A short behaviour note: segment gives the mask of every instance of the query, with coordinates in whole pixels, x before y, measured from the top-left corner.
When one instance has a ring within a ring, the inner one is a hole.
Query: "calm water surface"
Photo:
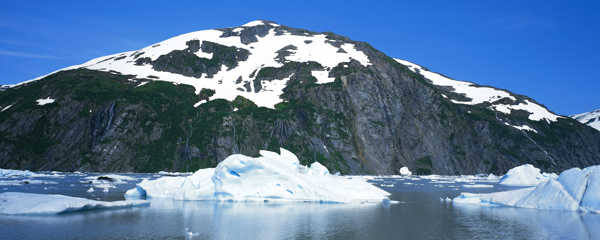
[[[185,227],[200,234],[192,239],[600,239],[600,215],[565,211],[525,209],[505,207],[485,207],[470,205],[460,205],[443,202],[439,198],[454,198],[462,192],[492,192],[510,189],[496,184],[493,188],[465,188],[447,187],[447,185],[459,186],[463,183],[447,184],[442,187],[430,180],[402,180],[384,177],[383,181],[374,181],[375,185],[395,183],[393,187],[381,187],[392,193],[390,199],[401,202],[387,206],[379,204],[350,204],[243,202],[181,201],[152,199],[149,207],[88,211],[48,216],[18,216],[0,215],[0,235],[2,239],[185,239]],[[132,188],[144,177],[156,179],[156,175],[130,174],[139,180],[116,185],[107,194],[98,189],[93,193],[85,192],[91,186],[80,176],[70,176],[59,178],[33,178],[39,180],[53,181],[59,184],[31,184],[19,186],[0,186],[0,192],[16,191],[67,195],[105,201],[123,200],[124,191]],[[414,184],[405,185],[406,181]]]

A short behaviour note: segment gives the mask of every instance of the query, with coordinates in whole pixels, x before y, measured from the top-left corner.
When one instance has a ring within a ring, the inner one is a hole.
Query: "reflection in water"
[[[464,222],[466,226],[480,228],[473,231],[485,228],[489,229],[494,232],[489,234],[501,238],[528,238],[551,239],[568,237],[574,239],[600,239],[599,229],[600,223],[600,217],[595,214],[555,210],[543,210],[493,206],[481,206],[465,204],[454,204],[453,206],[457,214],[458,219]],[[514,235],[507,229],[519,229]]]

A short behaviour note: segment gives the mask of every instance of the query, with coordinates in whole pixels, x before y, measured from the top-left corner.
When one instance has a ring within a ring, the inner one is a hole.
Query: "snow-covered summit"
[[[600,109],[589,112],[575,115],[571,115],[570,117],[582,123],[587,125],[600,131]]]
[[[68,70],[82,68],[133,75],[137,78],[146,78],[172,82],[176,84],[186,84],[194,86],[197,94],[204,88],[216,90],[213,99],[219,98],[231,101],[240,95],[254,102],[259,106],[274,108],[275,104],[283,101],[280,97],[287,82],[293,74],[282,79],[275,79],[261,82],[262,88],[257,88],[253,82],[257,73],[262,69],[268,67],[278,68],[289,62],[315,62],[321,65],[322,69],[312,71],[312,75],[317,79],[319,84],[331,82],[335,79],[329,77],[329,71],[341,63],[355,60],[366,66],[371,64],[367,56],[361,51],[357,50],[353,44],[327,38],[329,34],[294,29],[268,21],[258,20],[236,27],[198,31],[180,35],[138,50],[105,56],[94,59],[80,65],[71,66],[60,70]],[[208,42],[227,47],[234,47],[240,51],[249,52],[247,59],[242,59],[233,66],[222,65],[214,74],[203,74],[199,77],[189,76],[162,69],[158,70],[152,63],[162,56],[162,60],[172,56],[168,55],[175,51],[187,51],[192,52],[199,58],[203,58],[207,60],[215,60],[214,53],[201,47],[204,42]],[[190,46],[190,41],[198,41],[198,47],[194,48]]]
[[[484,103],[488,103],[492,104],[489,108],[495,111],[510,114],[512,110],[523,110],[531,113],[529,119],[537,121],[543,120],[554,121],[561,117],[551,112],[544,107],[536,103],[530,101],[526,99],[520,103],[515,96],[515,95],[507,91],[501,90],[496,88],[480,86],[470,82],[454,80],[438,73],[432,72],[421,66],[405,60],[395,59],[398,62],[406,66],[412,71],[420,74],[437,86],[442,86],[451,87],[453,92],[471,99],[467,101],[451,99],[449,100],[457,104],[474,105]],[[513,104],[508,104],[502,99],[508,99]],[[444,95],[445,99],[449,97]]]

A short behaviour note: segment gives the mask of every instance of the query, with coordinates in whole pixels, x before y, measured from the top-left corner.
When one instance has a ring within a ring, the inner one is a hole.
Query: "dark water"
[[[600,239],[600,215],[565,211],[525,209],[505,207],[486,207],[440,202],[440,198],[454,198],[461,192],[489,192],[505,190],[499,187],[475,189],[443,187],[424,179],[398,181],[394,187],[382,187],[393,194],[389,198],[401,202],[387,206],[379,204],[345,204],[246,202],[180,201],[152,199],[150,207],[89,211],[48,216],[16,216],[0,215],[0,238],[8,239],[186,239],[185,228],[200,234],[192,239]],[[85,192],[90,184],[80,183],[82,177],[70,176],[65,178],[47,178],[51,181],[58,181],[59,184],[32,184],[24,186],[0,186],[0,192],[15,191],[26,192],[53,193],[104,200],[122,200],[124,191],[134,187],[135,181],[117,185],[106,194],[99,189],[92,193]],[[131,176],[154,178],[154,175],[138,175]],[[385,179],[387,185],[396,179]],[[405,186],[404,181],[416,184]],[[458,183],[445,185],[463,185]]]

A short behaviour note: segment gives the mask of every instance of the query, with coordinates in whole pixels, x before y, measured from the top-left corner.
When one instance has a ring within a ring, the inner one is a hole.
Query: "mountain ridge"
[[[504,90],[451,79],[410,62],[392,58],[364,43],[328,32],[318,33],[263,21],[256,21],[237,27],[200,31],[177,36],[139,50],[105,56],[14,86],[4,86],[0,96],[0,130],[4,136],[0,141],[0,167],[50,170],[109,171],[146,171],[196,169],[215,165],[231,154],[257,155],[259,150],[286,148],[297,154],[303,164],[319,160],[333,172],[360,174],[394,174],[405,165],[418,174],[472,174],[489,171],[498,174],[520,164],[531,163],[548,172],[600,163],[600,134],[575,120],[554,114],[533,99]],[[39,99],[56,100],[46,105],[36,105]],[[40,147],[27,146],[35,135]]]
[[[574,119],[599,131],[600,131],[600,109],[596,110],[594,110],[589,112],[578,114],[568,116]]]

